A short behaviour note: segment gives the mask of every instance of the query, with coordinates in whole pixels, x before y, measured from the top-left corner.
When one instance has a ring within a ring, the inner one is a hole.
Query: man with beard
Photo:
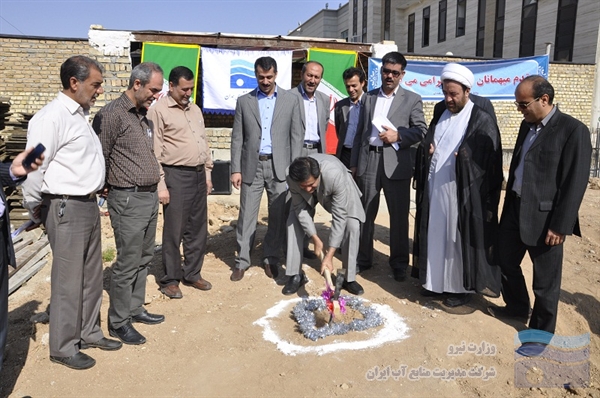
[[[165,316],[148,313],[143,306],[149,265],[154,255],[155,239],[158,211],[157,183],[161,180],[159,163],[154,155],[152,125],[146,117],[147,109],[161,92],[163,85],[163,72],[159,65],[149,62],[138,64],[132,71],[128,88],[120,97],[103,107],[94,118],[93,126],[101,141],[106,164],[107,186],[108,193],[107,202],[117,250],[117,259],[111,269],[109,318],[109,334],[125,343],[134,345],[146,343],[146,339],[133,327],[132,322],[142,323],[151,325],[163,322]]]
[[[494,254],[498,223],[498,206],[502,181],[502,156],[500,134],[496,124],[490,114],[474,104],[469,98],[470,90],[474,82],[474,76],[468,68],[455,63],[449,63],[443,68],[441,77],[446,109],[438,119],[433,118],[426,136],[418,148],[415,171],[417,213],[415,225],[414,256],[415,265],[413,269],[423,285],[422,296],[432,296],[449,293],[443,304],[450,307],[460,306],[469,302],[473,293],[478,292],[495,297],[499,296],[499,268],[495,261]]]
[[[364,122],[357,148],[356,164],[352,163],[350,168],[357,167],[358,186],[363,194],[362,199],[367,219],[362,226],[359,251],[357,263],[361,272],[372,267],[373,253],[374,225],[380,203],[380,192],[383,188],[389,213],[390,225],[390,249],[389,264],[393,271],[394,280],[401,282],[405,280],[409,259],[409,245],[408,232],[409,228],[410,182],[413,170],[413,163],[411,155],[411,146],[421,141],[427,130],[422,107],[421,96],[400,87],[400,83],[404,75],[407,62],[404,56],[398,52],[390,52],[383,57],[381,71],[382,84],[380,88],[367,92],[364,97]]]
[[[299,156],[302,148],[303,132],[300,127],[298,107],[301,105],[294,95],[276,85],[277,63],[272,57],[262,57],[257,59],[254,65],[258,88],[238,98],[236,107],[231,139],[231,164],[232,170],[231,181],[234,187],[240,190],[240,207],[236,235],[238,251],[233,272],[230,279],[239,282],[250,265],[250,254],[253,247],[260,202],[265,188],[268,196],[268,228],[263,243],[263,256],[262,265],[268,278],[277,278],[280,253],[284,244],[285,232],[286,179],[285,171],[294,158]]]
[[[341,100],[336,103],[334,112],[335,120],[335,127],[338,140],[336,155],[348,169],[351,169],[350,165],[357,161],[352,162],[352,156],[358,156],[358,151],[353,149],[355,146],[355,138],[360,138],[360,134],[357,134],[362,126],[363,120],[363,116],[361,99],[363,95],[363,89],[365,82],[365,77],[364,73],[361,69],[352,67],[347,69],[343,72],[343,78],[346,89],[349,96]],[[353,174],[357,171],[354,167]]]
[[[512,158],[499,232],[499,258],[502,271],[502,295],[507,307],[492,306],[487,310],[494,316],[511,318],[526,322],[529,315],[530,300],[520,263],[527,251],[533,263],[533,291],[535,299],[528,328],[554,333],[556,325],[560,292],[564,242],[567,235],[575,234],[581,236],[578,217],[578,211],[588,183],[591,154],[590,131],[583,123],[562,112],[553,104],[554,88],[543,76],[532,75],[521,81],[515,91],[515,104],[523,117]],[[534,347],[520,350],[525,356],[532,350],[538,353],[546,347]]]

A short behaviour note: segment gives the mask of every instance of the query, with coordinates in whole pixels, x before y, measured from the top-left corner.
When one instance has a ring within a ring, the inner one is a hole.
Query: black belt
[[[353,148],[349,148],[344,146],[342,148],[343,151],[351,151],[352,149]]]
[[[319,149],[320,147],[320,142],[304,142],[303,147],[307,149]]]
[[[143,186],[123,187],[121,187],[111,186],[111,189],[122,191],[131,192],[156,192],[157,188],[157,184],[152,184],[154,185]]]
[[[373,151],[377,153],[382,153],[383,151],[383,146],[376,146],[370,145],[369,148],[370,151]]]
[[[259,155],[259,161],[264,161],[271,160],[272,158],[272,154],[266,154],[264,155]]]
[[[517,194],[516,192],[511,189],[509,192],[509,195],[516,199],[521,199],[521,195]]]
[[[95,192],[87,195],[70,195],[48,194],[42,194],[43,197],[47,197],[51,199],[64,199],[85,200],[96,199],[96,194]]]
[[[169,165],[163,165],[163,167],[174,168],[186,171],[199,172],[203,171],[205,166],[204,164],[200,164],[202,165],[193,166],[189,166]]]

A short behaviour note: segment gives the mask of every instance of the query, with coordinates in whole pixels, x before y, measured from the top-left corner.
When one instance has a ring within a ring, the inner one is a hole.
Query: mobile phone
[[[23,166],[28,169],[31,169],[31,164],[38,158],[42,155],[46,148],[43,144],[39,143],[25,158],[22,163]]]

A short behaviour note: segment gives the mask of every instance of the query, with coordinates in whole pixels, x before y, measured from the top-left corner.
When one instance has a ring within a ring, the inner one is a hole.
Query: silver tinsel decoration
[[[331,322],[320,328],[316,328],[316,320],[315,311],[326,311],[327,307],[324,298],[319,298],[309,299],[305,298],[293,308],[293,314],[298,324],[300,330],[305,337],[313,341],[324,338],[331,335],[344,335],[351,331],[363,331],[368,329],[377,327],[383,324],[383,320],[379,313],[372,307],[366,307],[361,299],[353,296],[342,296],[346,303],[346,307],[351,308],[362,314],[363,319],[354,319],[348,323],[343,323]]]

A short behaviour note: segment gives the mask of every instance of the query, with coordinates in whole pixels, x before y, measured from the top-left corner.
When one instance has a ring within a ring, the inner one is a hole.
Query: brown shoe
[[[206,291],[211,289],[212,287],[211,283],[205,280],[201,277],[198,281],[192,282],[184,280],[183,279],[183,284],[187,286],[190,286],[196,288],[196,289]]]
[[[244,278],[245,269],[235,268],[230,278],[231,281],[239,281]]]
[[[169,285],[160,288],[161,293],[162,293],[166,296],[172,299],[181,299],[183,296],[181,291],[178,285]]]

